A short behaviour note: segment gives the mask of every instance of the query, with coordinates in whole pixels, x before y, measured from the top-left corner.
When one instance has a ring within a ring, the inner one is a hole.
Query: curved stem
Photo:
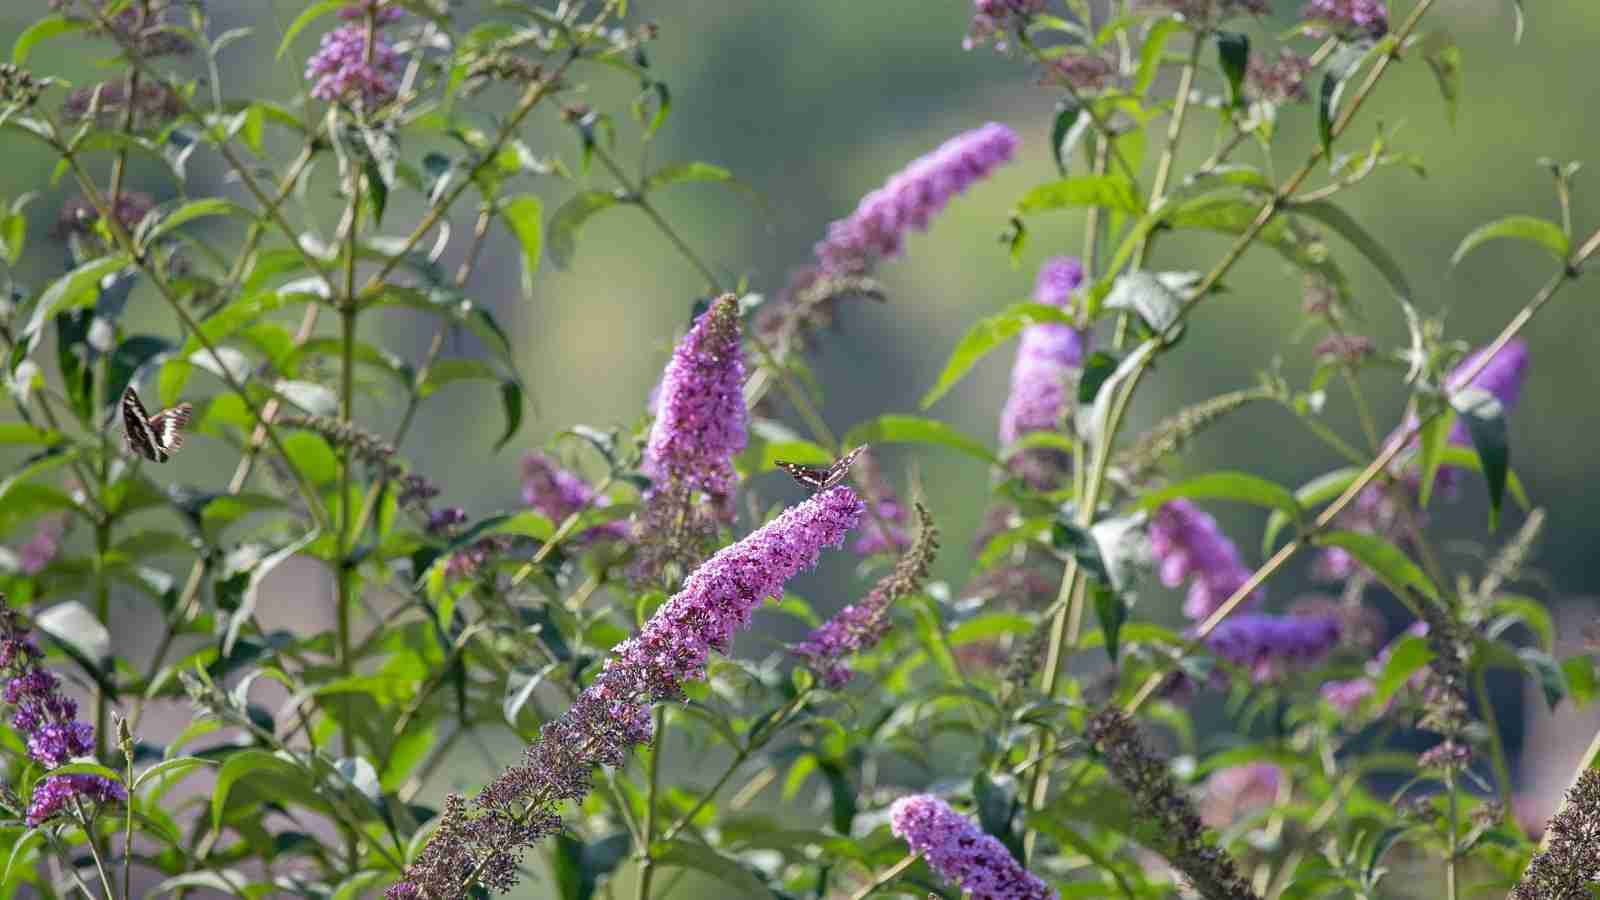
[[[648,900],[655,869],[655,863],[652,848],[656,819],[656,808],[658,803],[660,759],[665,743],[664,724],[665,720],[664,709],[658,707],[654,713],[654,740],[647,766],[648,782],[642,830],[640,872],[636,888],[636,900]]]

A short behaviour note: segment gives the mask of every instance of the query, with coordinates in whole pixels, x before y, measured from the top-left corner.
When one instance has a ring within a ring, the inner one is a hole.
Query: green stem
[[[890,884],[919,858],[918,854],[913,853],[908,855],[893,866],[887,869],[856,893],[851,895],[850,900],[864,900],[877,890]]]
[[[654,740],[647,765],[648,784],[642,832],[640,871],[636,892],[636,900],[648,900],[655,870],[655,864],[652,849],[654,838],[659,787],[660,761],[665,742],[664,721],[664,709],[658,707],[654,712]]]
[[[1457,871],[1457,859],[1459,852],[1458,814],[1458,785],[1454,770],[1447,770],[1446,778],[1448,794],[1448,854],[1445,865],[1446,900],[1458,900]]]
[[[1513,812],[1513,784],[1504,742],[1488,688],[1485,665],[1478,665],[1474,672],[1474,690],[1490,736],[1491,761],[1494,768],[1504,818],[1516,831],[1521,832],[1521,826]]]

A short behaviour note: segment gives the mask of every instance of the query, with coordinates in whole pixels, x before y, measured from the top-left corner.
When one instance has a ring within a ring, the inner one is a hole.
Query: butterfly
[[[184,403],[159,412],[153,416],[148,414],[133,386],[129,385],[122,394],[121,403],[125,442],[130,451],[151,461],[164,462],[184,445],[182,430],[188,423],[192,415],[192,404]]]
[[[841,482],[848,474],[851,466],[858,455],[867,449],[867,445],[861,445],[851,450],[829,466],[816,466],[783,461],[774,461],[775,465],[788,473],[798,484],[809,489],[814,493],[825,491]]]

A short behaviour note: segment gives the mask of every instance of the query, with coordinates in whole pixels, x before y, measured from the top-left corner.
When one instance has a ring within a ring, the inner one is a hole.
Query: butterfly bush
[[[906,234],[911,229],[926,230],[932,219],[954,198],[1013,158],[1021,139],[1005,124],[992,122],[949,139],[934,151],[913,161],[880,188],[864,196],[850,217],[830,223],[825,239],[817,244],[814,251],[823,274],[844,274],[867,271],[879,260],[901,254]]]
[[[976,900],[1053,900],[1059,895],[1017,862],[999,840],[985,833],[970,820],[956,812],[944,801],[934,795],[922,794],[898,799],[889,810],[892,832],[904,840],[911,849],[925,858],[930,868]]]
[[[1462,897],[1491,884],[1519,899],[1585,896],[1600,880],[1598,743],[1570,762],[1512,700],[1520,689],[1565,718],[1600,699],[1600,635],[1544,608],[1570,575],[1538,552],[1546,524],[1582,520],[1526,490],[1553,483],[1518,405],[1582,397],[1581,371],[1537,343],[1600,249],[1576,163],[1544,163],[1555,197],[1495,223],[1469,222],[1404,184],[1429,143],[1392,122],[1460,123],[1457,142],[1501,168],[1563,147],[1526,148],[1524,130],[1474,127],[1481,60],[1524,50],[1475,36],[1465,55],[1443,28],[1449,3],[1366,0],[977,0],[924,10],[793,4],[785,23],[827,61],[846,43],[940,47],[900,73],[940,87],[917,110],[937,143],[842,210],[780,194],[773,222],[716,188],[771,180],[727,126],[749,111],[701,84],[737,81],[727,35],[792,77],[773,35],[667,4],[381,0],[306,3],[278,22],[259,5],[156,0],[21,0],[0,74],[0,126],[18,195],[0,198],[0,448],[0,846],[10,895],[468,898],[520,891],[578,900],[618,896],[1100,898]],[[848,71],[849,102],[810,135],[812,199],[838,195],[863,147],[899,145],[890,96],[906,54],[880,53]],[[960,198],[972,206],[937,251],[915,239]],[[1375,227],[1400,204],[1427,232],[1400,242]],[[786,141],[798,118],[776,94],[759,112]],[[618,290],[632,303],[626,329],[595,326]],[[1554,247],[1561,259],[1519,289],[1524,261]],[[542,354],[524,336],[589,335]],[[1548,780],[1568,788],[1554,810],[1529,789]],[[140,444],[150,418],[164,425],[162,454]],[[1547,40],[1548,22],[1528,3],[1528,40]],[[1490,237],[1503,276],[1483,295]]]

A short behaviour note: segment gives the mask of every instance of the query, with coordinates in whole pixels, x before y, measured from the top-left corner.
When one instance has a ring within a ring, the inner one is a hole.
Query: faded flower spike
[[[1560,900],[1591,897],[1596,882],[1600,882],[1600,770],[1591,768],[1584,771],[1569,790],[1563,808],[1549,821],[1547,849],[1535,856],[1511,896],[1510,900]]]
[[[974,0],[973,6],[974,10],[968,33],[963,42],[964,49],[969,50],[992,39],[995,41],[995,49],[1004,53],[1008,48],[1006,34],[1023,30],[1033,17],[1045,11],[1047,0]]]
[[[898,799],[891,808],[890,821],[892,833],[905,840],[912,851],[924,857],[930,868],[975,900],[1054,900],[1058,893],[1022,866],[998,839],[984,832],[970,820],[956,812],[943,800],[931,794],[919,794]]]
[[[1388,32],[1388,15],[1385,0],[1310,0],[1301,13],[1302,18],[1314,26],[1326,26],[1342,37],[1352,37],[1365,36],[1376,40]]]
[[[1154,515],[1150,527],[1151,549],[1158,563],[1161,582],[1168,587],[1177,587],[1188,578],[1190,585],[1183,609],[1186,616],[1197,621],[1206,619],[1249,579],[1251,572],[1244,564],[1233,542],[1223,534],[1214,518],[1186,499],[1177,499],[1162,505]],[[1245,604],[1253,602],[1257,595],[1253,595]]]
[[[561,829],[560,804],[588,795],[594,765],[623,765],[630,749],[653,739],[649,703],[680,698],[684,682],[703,677],[711,651],[725,652],[735,632],[748,626],[754,612],[766,599],[781,595],[787,581],[815,564],[826,547],[839,547],[865,511],[862,501],[848,488],[840,486],[810,497],[738,542],[724,548],[695,570],[632,638],[615,647],[604,668],[564,714],[542,727],[539,741],[526,749],[522,762],[506,770],[469,803],[452,794],[432,838],[406,872],[406,879],[387,890],[390,900],[422,896],[443,900],[465,897],[474,882],[504,892],[516,883],[521,852]]]
[[[830,223],[826,238],[815,247],[822,272],[827,275],[858,274],[868,270],[880,259],[900,254],[905,235],[911,229],[926,230],[931,220],[951,199],[1013,158],[1021,139],[1006,125],[992,122],[952,138],[932,152],[915,160],[883,186],[864,197],[850,217]]]
[[[792,649],[813,668],[826,686],[837,690],[848,683],[854,675],[846,663],[848,657],[873,646],[888,632],[889,614],[895,602],[918,590],[925,579],[938,549],[938,533],[926,508],[919,502],[916,506],[919,529],[915,542],[901,557],[893,571],[882,579],[864,599],[841,610]]]

